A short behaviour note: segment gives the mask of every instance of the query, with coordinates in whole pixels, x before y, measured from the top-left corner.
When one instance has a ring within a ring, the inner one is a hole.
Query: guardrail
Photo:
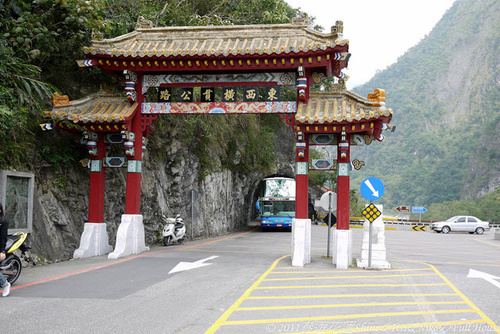
[[[427,226],[434,222],[432,221],[423,221],[409,220],[390,218],[383,218],[383,222],[385,223],[389,223],[399,225],[423,225]],[[350,224],[356,225],[357,224],[361,224],[361,226],[364,222],[365,218],[361,217],[350,217]]]
[[[405,225],[410,226],[415,225],[428,226],[435,221],[423,221],[409,220],[390,218],[383,218],[383,222],[385,223],[389,223],[392,225]],[[350,217],[350,224],[355,225],[363,225],[364,223],[365,218],[361,217]],[[500,228],[500,223],[494,223],[489,225],[491,229]]]

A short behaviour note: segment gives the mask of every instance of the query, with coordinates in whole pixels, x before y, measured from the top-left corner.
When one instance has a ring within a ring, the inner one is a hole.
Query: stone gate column
[[[308,217],[308,170],[309,158],[308,154],[309,148],[309,133],[298,132],[296,144],[296,162],[295,171],[296,177],[295,218],[292,222],[292,265],[302,267],[306,264],[311,262],[311,221]]]
[[[104,220],[105,177],[105,169],[103,165],[103,160],[106,154],[106,146],[104,142],[104,134],[90,133],[87,145],[91,158],[90,163],[90,181],[88,221],[84,226],[84,230],[82,234],[79,247],[74,253],[73,258],[83,258],[103,255],[111,252],[112,248],[109,244],[109,239]]]
[[[140,212],[141,196],[142,162],[143,151],[142,104],[143,100],[142,89],[142,75],[133,75],[127,74],[127,84],[134,86],[133,81],[135,84],[135,90],[137,93],[137,108],[134,113],[135,114],[130,127],[130,132],[124,144],[126,153],[128,157],[127,169],[126,188],[125,213],[121,218],[121,222],[117,232],[117,236],[115,250],[107,258],[114,259],[132,254],[137,254],[149,250],[145,245],[145,237],[143,221],[143,217]]]
[[[349,228],[350,198],[350,135],[343,131],[339,136],[338,140],[337,165],[337,227],[334,231],[334,240],[335,244],[333,248],[334,249],[333,262],[338,269],[348,269],[352,261],[352,234]]]

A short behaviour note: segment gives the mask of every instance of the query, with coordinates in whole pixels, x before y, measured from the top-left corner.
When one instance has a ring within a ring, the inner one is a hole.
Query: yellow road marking
[[[262,282],[267,281],[266,277],[273,272],[279,262],[288,255],[277,259],[267,271],[232,305],[224,313],[209,329],[206,333],[214,333],[222,326],[248,325],[263,324],[302,322],[349,319],[423,315],[475,313],[482,319],[477,319],[454,321],[401,324],[386,326],[370,326],[366,328],[349,328],[330,330],[322,330],[321,333],[338,333],[397,330],[416,328],[466,325],[481,323],[486,323],[495,331],[500,334],[500,328],[490,319],[433,266],[426,263],[418,262],[429,266],[445,283],[423,284],[364,284],[342,285],[302,286],[286,286],[264,287],[259,286]],[[393,312],[338,315],[268,319],[240,320],[228,321],[229,317],[236,311],[277,310],[335,307],[348,307],[394,305],[431,305],[435,304],[467,304],[471,309],[456,309],[421,311]],[[338,287],[376,287],[387,286],[391,287],[398,286],[443,286],[448,285],[455,293],[417,294],[356,294],[342,295],[338,294],[326,295],[291,296],[249,296],[255,290],[288,289]],[[263,299],[267,300],[276,299],[315,298],[360,297],[414,296],[454,296],[462,298],[457,301],[419,302],[392,302],[310,305],[272,307],[240,307],[245,300],[252,300]],[[373,278],[368,274],[365,278]]]
[[[354,284],[348,285],[350,284],[334,285],[325,285],[303,286],[278,286],[260,287],[256,287],[255,290],[262,289],[299,289],[308,288],[306,289],[315,288],[329,288],[334,287],[332,288],[341,287],[392,287],[415,286],[439,286],[448,285],[445,283],[420,283],[418,284]]]
[[[476,311],[472,309],[456,309],[452,310],[441,310],[419,311],[396,312],[376,313],[348,314],[350,315],[332,315],[326,316],[306,317],[286,318],[268,319],[246,320],[237,320],[224,322],[224,325],[237,325],[260,324],[294,322],[310,321],[331,320],[346,319],[361,318],[382,317],[405,316],[417,315],[434,314],[472,313]]]
[[[233,253],[254,254],[271,254],[269,253],[278,254],[289,253],[289,250],[284,250],[264,251],[242,251],[226,250],[206,249],[186,249],[182,251],[197,252],[204,252],[225,253]]]
[[[264,279],[264,281],[282,281],[303,280],[309,280],[332,279],[355,279],[360,278],[364,279],[368,278],[372,279],[379,278],[400,277],[419,276],[437,276],[433,273],[428,273],[430,274],[419,274],[397,275],[390,275],[368,276],[340,276],[334,277],[336,276],[316,277],[306,277],[284,278]]]
[[[380,331],[384,332],[388,331],[403,330],[403,332],[420,332],[429,331],[430,327],[452,328],[457,329],[461,332],[470,332],[474,329],[467,325],[484,323],[484,320],[479,319],[477,320],[462,320],[456,321],[436,322],[416,323],[382,326],[373,326],[362,324],[364,326],[341,329],[328,330],[328,329],[319,331],[322,334],[331,334],[354,333],[369,332],[371,333]],[[295,334],[304,333],[304,330],[299,332],[290,332],[285,334]],[[459,325],[465,325],[461,329]],[[413,329],[421,329],[417,331]],[[471,331],[467,330],[471,328]]]
[[[277,265],[283,258],[289,257],[289,254],[276,260],[266,272],[248,289],[245,292],[233,305],[229,307],[227,311],[204,333],[208,334],[215,333],[216,330],[220,328],[225,323],[228,318],[241,304],[251,293],[262,281]]]
[[[250,296],[246,299],[265,299],[263,300],[272,299],[302,299],[325,298],[341,298],[364,297],[408,297],[412,296],[416,297],[423,296],[459,296],[455,293],[424,293],[420,294],[340,294],[318,295],[300,295],[278,296]]]
[[[490,242],[485,240],[473,239],[473,241],[484,243],[498,247],[500,247],[500,242]]]
[[[496,332],[500,334],[500,326],[498,326],[476,306],[459,290],[439,271],[432,265],[428,264],[450,287],[465,301],[469,304],[470,307],[480,315],[480,317],[484,319],[486,323],[488,323]]]
[[[331,269],[333,270],[313,271],[299,271],[301,272],[293,271],[273,271],[272,274],[291,274],[289,273],[298,274],[325,273],[353,273],[353,270],[339,270]],[[416,269],[397,269],[385,270],[385,272],[402,272],[423,271],[432,271],[432,269],[430,268],[418,268]],[[378,273],[378,271],[368,271],[370,272],[363,271],[363,273],[370,274],[368,273],[373,273],[374,275]],[[287,268],[286,270],[297,268],[298,269],[304,269],[300,267],[295,267],[293,268]]]
[[[324,304],[306,305],[284,306],[257,307],[243,307],[237,308],[237,311],[245,311],[268,310],[282,310],[303,309],[326,308],[352,307],[375,306],[392,306],[415,305],[433,305],[456,304],[468,304],[464,301],[441,301],[439,302],[389,302],[367,303],[360,303],[338,304]]]

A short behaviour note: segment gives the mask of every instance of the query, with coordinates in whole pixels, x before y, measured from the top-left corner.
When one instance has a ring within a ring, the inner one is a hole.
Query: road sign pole
[[[372,256],[372,223],[373,222],[369,221],[369,241],[368,258],[368,268],[371,268]],[[372,204],[371,201],[370,204]]]
[[[194,189],[192,189],[191,192],[191,240],[194,240],[194,234],[193,236],[194,230],[193,224],[194,222]]]
[[[328,228],[327,247],[327,258],[330,257],[330,247],[331,239],[330,241],[331,235],[331,213],[332,195],[333,195],[330,191],[329,196],[329,200],[328,219]]]

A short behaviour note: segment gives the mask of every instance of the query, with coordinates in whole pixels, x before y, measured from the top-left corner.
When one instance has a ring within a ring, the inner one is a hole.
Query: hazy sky
[[[329,32],[331,27],[338,20],[344,21],[344,38],[349,40],[349,51],[351,55],[348,69],[342,70],[350,77],[347,83],[349,89],[364,83],[373,77],[377,70],[382,70],[393,63],[411,47],[415,45],[427,35],[447,10],[451,7],[456,0],[319,0],[284,0],[294,8],[299,8],[316,18],[315,23],[323,26],[325,32]]]

